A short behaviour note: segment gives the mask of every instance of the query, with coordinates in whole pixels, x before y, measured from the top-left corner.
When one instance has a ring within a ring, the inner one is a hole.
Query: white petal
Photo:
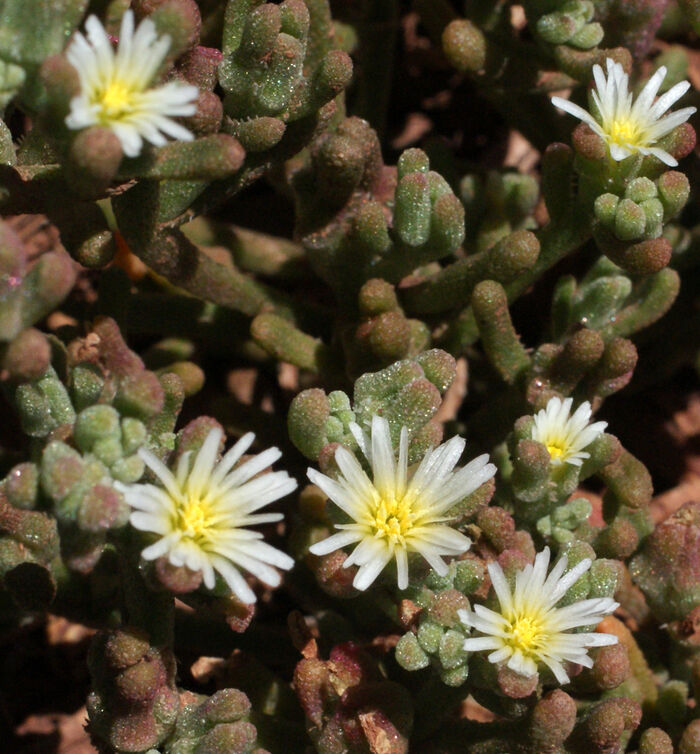
[[[133,127],[125,123],[110,123],[110,127],[120,141],[124,155],[128,157],[137,157],[140,153],[143,145],[143,141],[137,130]]]
[[[666,135],[678,126],[688,120],[688,118],[696,112],[696,108],[692,107],[688,107],[674,112],[657,121],[649,128],[654,140],[656,140]]]
[[[203,490],[210,478],[218,453],[220,443],[223,437],[223,433],[221,429],[217,427],[211,429],[207,435],[199,451],[196,456],[192,469],[189,474],[188,491],[195,496],[201,496]]]
[[[583,574],[590,569],[592,562],[589,558],[585,558],[577,564],[561,578],[548,597],[548,605],[554,605],[563,597],[571,586],[576,583]]]
[[[363,507],[357,500],[336,481],[312,468],[307,469],[307,475],[310,481],[317,486],[340,508],[351,518],[355,518],[360,515]]]
[[[513,652],[512,648],[508,646],[504,646],[499,649],[488,656],[489,661],[494,664],[502,661],[511,656]]]
[[[488,564],[487,568],[495,592],[499,600],[502,612],[510,612],[513,606],[510,588],[500,565],[495,561]]]
[[[142,551],[141,556],[146,560],[154,560],[166,554],[174,542],[176,538],[172,537],[164,537]]]
[[[397,567],[397,585],[399,590],[403,590],[407,588],[409,584],[409,576],[407,554],[405,550],[401,548],[397,548],[395,551],[395,555]]]
[[[248,432],[237,441],[224,455],[218,464],[212,475],[211,480],[212,485],[218,485],[239,460],[247,451],[255,440],[255,433]]]
[[[314,555],[321,556],[328,554],[362,539],[362,534],[355,531],[343,531],[318,542],[309,547],[309,551]]]
[[[132,526],[138,530],[152,532],[158,534],[165,535],[171,531],[171,527],[167,519],[161,516],[155,516],[147,513],[139,512],[135,512],[130,515],[129,520]]]
[[[360,449],[367,460],[371,463],[371,446],[366,435],[357,423],[351,422],[348,426]]]
[[[231,590],[240,601],[246,604],[251,604],[256,602],[256,596],[238,570],[227,560],[223,558],[212,556],[211,561],[213,566],[222,576]]]
[[[442,559],[436,550],[430,545],[420,542],[416,542],[414,545],[415,550],[424,558],[435,572],[440,576],[445,576],[448,571],[448,566]]]
[[[594,118],[588,112],[578,105],[565,99],[558,97],[552,97],[551,100],[552,104],[586,123],[590,125],[598,125]]]
[[[637,117],[646,115],[666,75],[666,68],[662,65],[648,81],[636,99],[632,112]]]
[[[373,480],[374,485],[383,497],[388,497],[395,492],[395,474],[396,466],[388,421],[382,417],[375,415],[372,420],[371,439],[371,444]]]
[[[336,451],[335,458],[338,467],[350,486],[361,497],[366,497],[371,499],[374,493],[374,486],[354,455],[348,451],[345,447],[339,446]]]
[[[445,555],[460,555],[468,550],[471,546],[471,540],[460,532],[446,526],[435,525],[413,530],[406,538],[408,543],[415,547],[419,541],[425,543],[441,553]]]
[[[662,95],[654,104],[649,112],[649,118],[655,120],[665,113],[669,108],[673,104],[683,96],[687,92],[691,85],[689,81],[683,81],[676,84],[669,90]]]
[[[551,658],[543,657],[543,661],[550,669],[559,683],[563,686],[569,682],[569,678],[560,662]]]
[[[384,558],[376,558],[360,567],[353,581],[353,586],[360,591],[366,590],[374,581],[387,564],[390,558],[388,552]]]
[[[467,651],[473,652],[485,650],[497,649],[502,647],[502,642],[500,639],[493,637],[478,637],[474,638],[467,638],[464,643],[463,648]]]
[[[283,570],[289,570],[294,567],[295,561],[289,555],[261,540],[253,542],[252,541],[239,543],[238,550],[242,551],[263,562],[274,566]]]
[[[403,426],[400,433],[399,448],[399,456],[396,469],[395,494],[402,498],[406,491],[407,476],[408,456],[408,430]]]
[[[181,491],[177,484],[176,480],[172,473],[152,452],[145,448],[140,448],[138,454],[143,461],[153,472],[173,497],[180,497]]]
[[[227,475],[220,485],[220,489],[222,492],[241,485],[270,466],[281,457],[281,453],[278,448],[272,447],[251,458],[239,466]]]
[[[669,153],[662,149],[654,147],[647,148],[647,153],[652,155],[656,157],[669,167],[675,167],[678,165],[678,161]]]

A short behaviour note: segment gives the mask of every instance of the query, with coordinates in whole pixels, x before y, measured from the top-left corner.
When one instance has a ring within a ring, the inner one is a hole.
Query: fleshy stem
[[[139,570],[139,558],[140,548],[134,540],[135,534],[129,526],[117,542],[124,609],[124,624],[143,629],[148,635],[152,645],[159,647],[172,647],[174,642],[174,624],[175,616],[174,601],[172,595],[166,591],[155,591],[148,588]]]

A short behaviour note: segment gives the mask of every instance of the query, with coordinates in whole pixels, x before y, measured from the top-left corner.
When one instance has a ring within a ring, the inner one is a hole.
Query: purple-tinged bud
[[[183,594],[194,591],[201,585],[202,579],[202,575],[201,571],[192,571],[185,566],[173,566],[167,557],[161,557],[156,560],[154,564],[154,571],[157,579],[166,589],[175,594]]]
[[[499,552],[506,550],[511,546],[515,530],[515,524],[511,515],[503,509],[495,506],[490,506],[480,510],[477,516],[476,523],[482,531],[484,535]]]
[[[2,366],[10,380],[20,382],[29,382],[40,378],[50,368],[51,350],[45,335],[33,328],[27,328],[19,333],[9,344],[3,356]]]
[[[345,598],[356,596],[357,592],[352,583],[357,571],[356,567],[344,568],[344,562],[348,556],[345,552],[339,550],[316,559],[312,569],[321,588],[328,594],[334,597]]]
[[[208,721],[217,724],[227,722],[234,722],[248,715],[251,709],[251,704],[247,696],[241,691],[231,688],[227,688],[217,692],[202,705],[202,711]]]
[[[536,673],[534,676],[524,676],[512,670],[505,665],[499,665],[497,669],[497,681],[500,692],[512,699],[523,699],[532,695],[536,689],[539,681],[539,677]]]
[[[400,359],[406,356],[410,342],[410,325],[401,312],[385,312],[374,318],[371,322],[371,329],[369,335],[369,344],[374,354],[386,364]]]
[[[185,53],[180,59],[178,65],[178,71],[187,81],[195,85],[202,91],[212,91],[217,84],[217,69],[223,58],[221,51],[215,48],[198,46]]]
[[[219,97],[213,91],[200,91],[195,102],[196,110],[194,114],[183,118],[183,125],[197,136],[203,136],[213,134],[219,131],[223,117],[223,106]]]
[[[198,43],[201,29],[201,16],[198,5],[194,0],[137,0],[134,4],[134,10],[139,19],[148,14],[156,26],[157,31],[161,35],[167,34],[171,40],[169,55],[173,57],[179,57],[182,53],[195,47]]]
[[[570,736],[576,721],[576,704],[570,696],[559,688],[545,695],[535,706],[532,712],[530,723],[530,734],[532,742],[538,751],[547,751],[561,745]]]
[[[162,410],[165,398],[163,389],[156,374],[145,370],[137,374],[127,377],[120,381],[114,401],[115,407],[123,414],[143,419],[147,419],[156,415]]]
[[[572,144],[577,153],[588,160],[595,161],[601,161],[606,159],[608,155],[608,148],[603,138],[596,134],[586,123],[580,123],[572,133]]]
[[[645,541],[640,552],[630,561],[630,572],[634,580],[644,593],[656,617],[662,621],[682,620],[700,601],[700,503],[689,502],[660,524]]]
[[[79,131],[71,143],[67,168],[67,179],[76,193],[87,198],[98,196],[107,189],[115,177],[123,156],[121,144],[114,132],[110,129],[98,126],[94,126]]]
[[[658,180],[658,190],[659,198],[664,208],[664,220],[666,221],[676,216],[685,205],[688,200],[690,192],[690,186],[688,178],[682,172],[670,170],[662,174]]]
[[[32,509],[36,504],[39,481],[39,472],[35,463],[25,462],[19,464],[12,468],[5,479],[5,486],[4,491],[10,504],[15,508],[24,509]]]
[[[597,650],[592,671],[593,678],[598,689],[603,690],[613,689],[620,685],[630,674],[631,668],[627,650],[621,642],[614,645],[601,648]]]
[[[458,616],[458,610],[469,608],[469,602],[465,595],[455,589],[447,589],[438,593],[434,601],[427,611],[427,615],[434,621],[443,627],[452,628],[460,626],[460,620]]]

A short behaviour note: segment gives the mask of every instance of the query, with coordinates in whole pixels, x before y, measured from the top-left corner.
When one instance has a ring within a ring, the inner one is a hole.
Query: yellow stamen
[[[403,543],[404,537],[410,532],[415,519],[410,502],[405,499],[392,498],[387,500],[381,499],[373,514],[372,526],[375,531],[375,536],[386,537],[395,543],[399,542]]]
[[[637,123],[629,118],[613,121],[608,131],[610,138],[614,143],[621,145],[628,144],[635,145],[642,141],[639,127]]]
[[[129,109],[132,103],[133,97],[133,92],[130,87],[119,81],[112,81],[104,91],[99,94],[97,99],[101,106],[103,116],[112,119],[117,118],[125,114]]]
[[[211,518],[209,508],[198,498],[193,499],[189,499],[178,512],[178,520],[176,528],[182,531],[188,537],[195,538],[203,534],[209,527],[211,523]]]
[[[520,650],[526,656],[538,652],[542,647],[543,641],[546,637],[543,635],[541,622],[537,617],[525,616],[520,616],[513,619],[510,626],[507,630],[510,635],[506,640],[509,645]]]
[[[549,441],[546,446],[548,452],[552,460],[559,459],[565,454],[566,450],[563,442],[557,441]]]

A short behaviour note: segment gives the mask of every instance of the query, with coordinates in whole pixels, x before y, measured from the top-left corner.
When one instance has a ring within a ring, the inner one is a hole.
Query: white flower
[[[588,425],[592,412],[590,403],[586,401],[578,407],[573,416],[569,416],[573,400],[569,397],[563,401],[556,396],[548,401],[547,406],[534,416],[534,425],[531,435],[532,439],[545,445],[551,459],[551,463],[556,466],[563,464],[564,462],[578,466],[582,465],[584,459],[589,458],[590,454],[582,450],[595,440],[607,428],[607,422],[603,421]]]
[[[474,611],[460,610],[459,616],[463,623],[485,635],[466,639],[464,649],[471,652],[493,650],[488,658],[493,664],[507,660],[507,666],[518,674],[529,677],[537,674],[537,663],[544,663],[562,685],[569,680],[562,663],[567,661],[588,667],[594,665],[585,648],[611,645],[617,643],[617,637],[611,634],[594,632],[566,633],[577,627],[594,626],[618,607],[618,603],[608,597],[582,600],[560,608],[555,606],[566,593],[591,566],[591,559],[584,559],[564,575],[568,559],[561,557],[547,578],[550,553],[546,547],[535,559],[534,566],[529,564],[516,574],[515,587],[512,591],[499,564],[491,561],[488,569],[495,592],[500,604],[500,613],[476,604]]]
[[[137,529],[156,534],[159,538],[141,553],[147,561],[167,556],[171,564],[202,573],[205,586],[211,589],[215,584],[215,571],[221,575],[237,598],[246,603],[255,602],[256,597],[237,568],[248,571],[270,586],[280,585],[280,575],[270,565],[285,569],[291,568],[294,562],[289,556],[262,541],[262,534],[243,527],[282,520],[282,513],[254,513],[260,509],[293,491],[298,484],[283,470],[255,476],[282,456],[278,448],[271,448],[233,468],[254,441],[254,433],[246,434],[216,463],[219,445],[224,434],[219,428],[210,430],[194,460],[190,451],[181,455],[174,475],[152,452],[142,448],[138,454],[162,483],[162,487],[149,484],[118,485],[132,509],[130,523]]]
[[[308,469],[308,476],[354,523],[335,525],[341,531],[313,545],[309,550],[316,555],[324,555],[351,544],[359,543],[344,562],[344,568],[356,563],[360,566],[352,584],[359,590],[367,589],[392,559],[396,560],[399,590],[408,587],[408,552],[418,552],[438,574],[445,575],[447,567],[441,556],[457,556],[468,550],[472,542],[467,537],[445,524],[450,519],[444,515],[459,501],[471,493],[495,474],[496,467],[488,462],[488,455],[482,455],[458,471],[452,472],[465,446],[465,440],[456,436],[437,448],[427,452],[414,474],[409,479],[408,466],[408,433],[405,427],[401,429],[398,461],[394,457],[388,422],[382,417],[372,416],[371,438],[366,437],[358,425],[353,423],[350,428],[372,469],[372,480],[368,477],[355,456],[342,446],[337,449],[335,459],[341,473],[339,480],[335,481],[313,469]]]
[[[584,109],[565,99],[553,97],[551,101],[557,107],[582,120],[607,143],[613,160],[620,161],[637,152],[643,155],[654,155],[668,166],[677,166],[677,161],[668,152],[652,145],[690,117],[696,111],[696,107],[688,107],[662,117],[671,106],[684,95],[690,86],[688,81],[679,82],[654,102],[655,97],[666,75],[666,68],[662,65],[649,80],[633,104],[633,96],[628,90],[629,78],[620,64],[607,57],[607,79],[600,65],[593,66],[596,89],[592,91],[592,97],[600,116],[596,119]]]
[[[182,140],[191,140],[193,134],[167,116],[186,116],[194,114],[196,108],[194,101],[198,95],[198,87],[174,81],[152,89],[148,88],[171,47],[168,35],[158,38],[154,23],[148,18],[143,20],[134,32],[134,13],[129,9],[124,13],[116,54],[104,28],[97,17],[91,16],[86,20],[87,39],[77,31],[65,55],[78,73],[81,90],[71,101],[66,123],[71,130],[98,125],[111,129],[120,141],[124,154],[133,158],[140,153],[144,139],[157,147],[166,144],[165,135]]]

